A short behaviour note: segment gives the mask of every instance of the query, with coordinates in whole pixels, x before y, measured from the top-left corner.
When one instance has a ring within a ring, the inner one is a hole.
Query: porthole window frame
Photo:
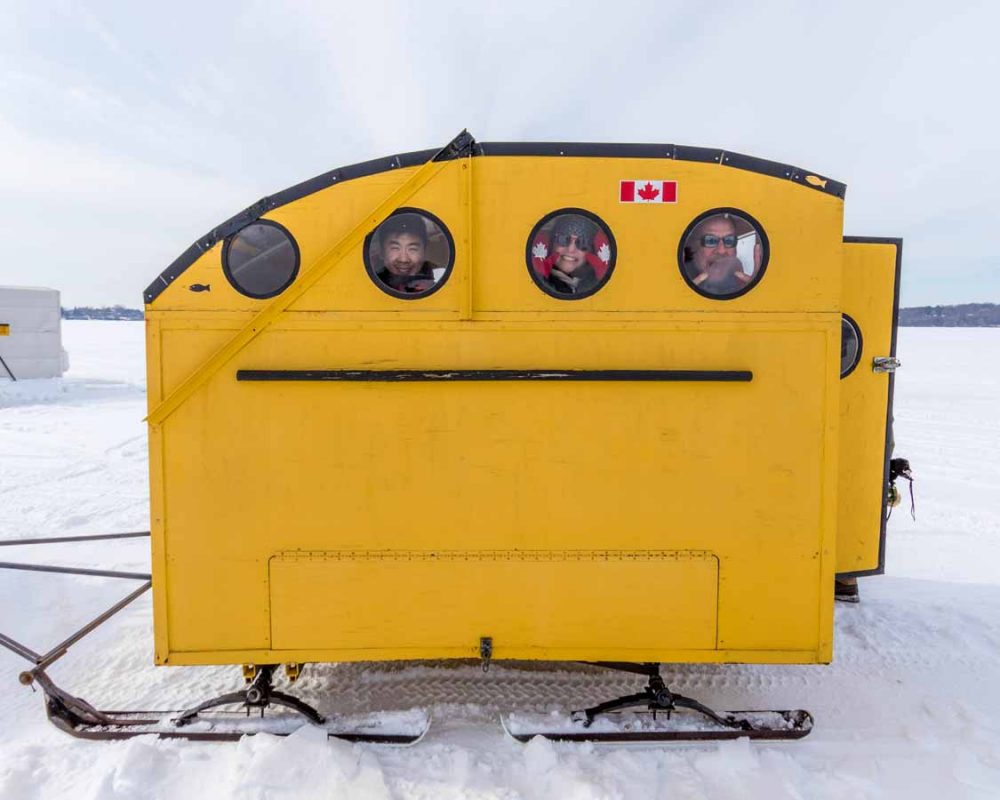
[[[225,238],[221,255],[223,273],[231,287],[240,294],[253,299],[268,299],[278,296],[293,284],[299,273],[301,266],[301,254],[297,241],[290,231],[283,225],[273,220],[267,219],[258,219],[247,224]],[[294,266],[288,279],[275,290],[268,293],[252,293],[242,288],[233,275],[230,269],[229,256],[233,241],[242,233],[254,225],[261,225],[277,228],[287,237],[292,246],[294,257]]]
[[[573,301],[582,300],[592,297],[602,290],[612,278],[617,262],[618,250],[615,236],[610,226],[597,214],[585,209],[574,207],[566,207],[549,212],[533,225],[527,238],[525,250],[525,262],[529,275],[536,286],[548,297],[562,301]],[[607,237],[610,251],[608,266],[603,277],[591,290],[580,294],[561,294],[550,289],[534,269],[532,251],[535,238],[541,229],[548,223],[557,217],[571,214],[583,216],[598,226]]]
[[[840,374],[840,380],[844,379],[854,372],[862,358],[864,343],[862,332],[860,326],[855,319],[846,313],[842,313],[842,323],[847,322],[854,331],[857,337],[858,349],[852,364],[845,370],[841,369]],[[841,327],[841,336],[843,336],[843,327]]]
[[[454,239],[449,228],[440,217],[425,209],[414,207],[404,206],[396,209],[371,231],[366,236],[363,244],[362,255],[366,272],[372,283],[382,292],[397,299],[411,301],[422,300],[431,296],[441,289],[448,281],[452,274],[456,258],[456,249]],[[385,284],[378,276],[374,268],[370,254],[372,241],[381,226],[392,217],[405,213],[416,214],[428,219],[438,226],[444,235],[449,249],[449,260],[441,277],[432,287],[421,293],[407,293],[398,291]]]
[[[685,228],[678,243],[676,263],[683,280],[692,290],[703,297],[717,301],[728,301],[744,296],[757,287],[763,279],[770,261],[771,251],[769,238],[763,226],[755,217],[743,210],[733,207],[719,207],[706,210],[695,217]],[[762,247],[762,258],[760,268],[748,284],[736,292],[724,294],[715,294],[701,288],[689,276],[684,266],[684,248],[688,238],[698,225],[710,217],[727,214],[740,217],[752,226],[760,239]]]

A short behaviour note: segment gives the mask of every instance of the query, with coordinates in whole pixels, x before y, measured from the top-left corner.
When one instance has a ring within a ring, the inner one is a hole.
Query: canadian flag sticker
[[[671,181],[642,179],[644,180],[621,180],[620,185],[620,203],[677,203],[677,181]]]

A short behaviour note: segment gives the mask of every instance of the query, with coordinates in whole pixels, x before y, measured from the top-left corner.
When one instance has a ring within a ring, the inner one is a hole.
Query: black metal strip
[[[268,212],[338,183],[424,163],[429,159],[444,160],[466,156],[555,156],[613,158],[651,158],[721,164],[795,182],[843,199],[847,185],[800,168],[719,149],[667,144],[625,143],[475,142],[465,130],[443,149],[415,151],[372,160],[335,169],[264,198],[221,224],[193,244],[161,273],[145,290],[143,296],[146,304],[150,304],[201,255],[226,237],[255,221]]]
[[[133,532],[113,534],[87,535],[79,536],[5,540],[0,540],[0,546],[10,546],[74,542],[118,539],[148,537],[151,535],[149,531]]]
[[[351,382],[436,382],[459,381],[619,381],[697,382],[752,382],[753,372],[746,370],[580,370],[537,369],[531,370],[483,369],[479,370],[239,370],[236,374],[237,381],[328,381]]]
[[[634,143],[590,143],[568,142],[483,142],[476,145],[475,156],[545,156],[627,158],[658,158],[675,159],[676,155],[676,146],[672,144]]]
[[[151,575],[147,573],[138,573],[91,569],[9,562],[0,562],[0,569],[6,569],[52,573],[128,579],[151,580]]]
[[[16,378],[4,359],[0,355],[0,363],[4,368],[10,378],[12,382],[17,382],[17,378]]]

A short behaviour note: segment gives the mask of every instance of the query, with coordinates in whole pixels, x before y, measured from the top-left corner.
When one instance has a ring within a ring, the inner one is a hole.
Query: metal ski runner
[[[631,664],[615,662],[589,662],[599,666],[645,675],[650,681],[643,691],[611,700],[568,715],[513,713],[501,717],[501,724],[508,735],[524,743],[539,735],[549,740],[604,743],[726,740],[740,738],[786,740],[803,738],[812,730],[813,719],[806,710],[754,711],[714,711],[696,700],[669,691],[660,675],[658,664]]]
[[[244,736],[265,733],[281,736],[290,735],[306,725],[313,725],[325,731],[328,737],[354,742],[406,746],[418,743],[428,731],[431,721],[427,712],[417,710],[324,717],[297,699],[261,688],[263,683],[256,680],[245,690],[220,697],[187,711],[103,711],[57,687],[42,669],[22,673],[21,681],[26,684],[37,683],[45,694],[45,707],[49,720],[61,730],[75,737],[96,740],[122,740],[144,735],[153,735],[162,738],[202,741],[234,741]],[[276,694],[295,703],[281,703],[296,713],[277,712],[265,716],[264,711],[277,701]],[[269,684],[271,669],[260,669],[257,674]],[[218,709],[222,706],[243,705],[243,710],[229,711]],[[259,715],[251,715],[252,710],[260,711]]]
[[[69,648],[151,589],[151,578],[149,574],[15,562],[0,562],[0,569],[103,577],[143,581],[142,585],[47,652],[41,654],[0,631],[0,645],[30,662],[33,666],[19,675],[21,685],[42,688],[47,716],[56,727],[75,737],[99,740],[120,740],[145,735],[203,741],[231,741],[257,733],[287,736],[309,724],[326,731],[329,737],[348,741],[405,746],[419,742],[430,727],[430,716],[422,710],[383,712],[326,718],[302,700],[273,688],[272,683],[276,664],[244,667],[245,689],[225,694],[185,711],[100,711],[85,700],[62,689],[47,674],[46,669],[66,654]],[[8,540],[0,540],[0,547],[147,537],[148,531],[117,534]],[[298,676],[300,664],[291,669],[286,665],[286,673],[292,683]],[[265,710],[279,705],[288,711],[265,715]],[[243,710],[219,710],[241,705]]]

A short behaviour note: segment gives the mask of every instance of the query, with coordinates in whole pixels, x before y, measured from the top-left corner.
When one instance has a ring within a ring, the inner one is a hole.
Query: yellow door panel
[[[893,374],[873,371],[873,358],[895,356],[897,299],[901,246],[900,240],[869,240],[845,239],[844,256],[843,310],[860,332],[861,345],[856,366],[841,380],[840,403],[840,430],[839,503],[836,572],[854,574],[881,573],[884,567],[885,498],[888,469],[888,416],[891,411]]]

